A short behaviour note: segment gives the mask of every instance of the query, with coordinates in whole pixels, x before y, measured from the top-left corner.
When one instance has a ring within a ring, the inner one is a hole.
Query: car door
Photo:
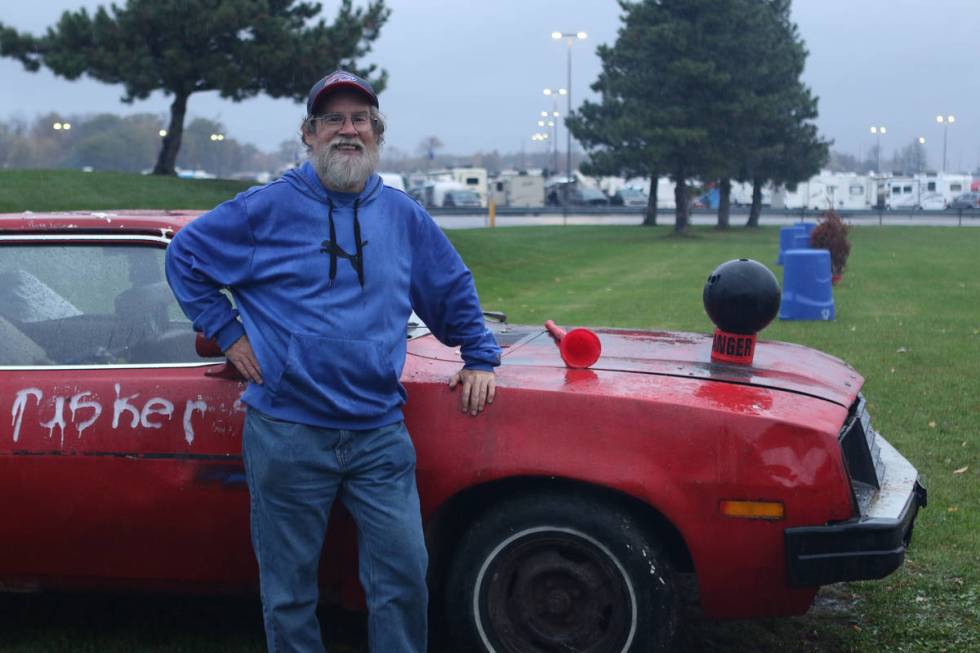
[[[194,350],[195,334],[170,293],[162,271],[167,240],[161,235],[116,233],[52,234],[0,233],[0,416],[0,538],[5,553],[0,557],[0,586],[123,586],[197,588],[251,586],[257,573],[249,542],[248,501],[240,455],[243,414],[240,380],[216,376],[225,360],[202,360]]]

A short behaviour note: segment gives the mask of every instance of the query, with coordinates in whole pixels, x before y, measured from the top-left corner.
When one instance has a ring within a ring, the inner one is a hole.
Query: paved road
[[[880,215],[873,211],[843,216],[848,223],[857,226],[949,226],[980,227],[980,212],[964,213],[961,217],[954,213],[903,213],[885,212]],[[578,225],[587,224],[636,225],[641,223],[643,217],[638,214],[621,214],[608,214],[569,215],[566,221],[560,214],[538,215],[496,215],[496,227],[543,225]],[[433,217],[442,228],[453,229],[482,228],[488,226],[488,217],[483,213],[470,215],[437,213]],[[788,225],[800,220],[799,215],[776,213],[764,214],[759,218],[762,225]],[[716,215],[711,213],[696,213],[690,218],[694,225],[714,225],[717,221]],[[674,225],[674,213],[662,212],[658,214],[658,225]],[[732,214],[730,224],[734,227],[742,226],[746,219],[745,214]],[[818,215],[806,215],[807,221],[817,221]]]

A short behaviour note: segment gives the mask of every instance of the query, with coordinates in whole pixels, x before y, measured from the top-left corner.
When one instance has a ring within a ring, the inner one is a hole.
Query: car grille
[[[850,408],[847,419],[840,432],[839,438],[845,464],[851,480],[853,498],[860,515],[865,514],[865,509],[880,487],[879,481],[883,473],[883,464],[881,460],[880,447],[877,441],[878,433],[872,428],[864,397],[860,393]]]

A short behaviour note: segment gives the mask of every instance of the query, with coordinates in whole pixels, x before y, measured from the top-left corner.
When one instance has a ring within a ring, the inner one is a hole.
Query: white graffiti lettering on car
[[[123,397],[121,395],[121,386],[117,382],[114,387],[115,388],[116,398],[113,405],[113,413],[112,428],[117,430],[121,414],[125,411],[130,413],[132,417],[130,428],[135,428],[140,422],[140,413],[128,400],[138,398],[139,393]]]
[[[72,421],[75,422],[77,411],[83,409],[90,409],[94,411],[92,416],[87,420],[76,424],[79,439],[81,437],[85,429],[94,424],[101,415],[103,410],[101,404],[96,401],[85,401],[84,399],[92,395],[92,393],[87,391],[78,393],[72,396],[69,403],[69,407],[72,413]]]
[[[31,396],[35,400],[37,424],[48,430],[48,437],[53,438],[55,428],[59,428],[60,446],[64,447],[65,429],[74,425],[78,439],[101,418],[105,408],[93,391],[79,391],[72,395],[53,395],[46,402],[44,391],[34,386],[17,390],[11,409],[12,438],[14,442],[20,441],[24,421]],[[137,401],[140,393],[124,395],[121,384],[115,383],[114,388],[115,393],[111,429],[118,430],[121,424],[132,429],[160,429],[173,420],[176,407],[173,401],[161,396],[150,397],[140,408]],[[192,419],[195,412],[204,416],[210,408],[201,394],[186,400],[181,421],[185,441],[191,446],[196,438]],[[46,413],[49,404],[52,408],[51,418],[45,421],[40,412]],[[234,403],[236,412],[242,411],[238,400]],[[66,416],[66,403],[71,417]],[[92,411],[88,415],[81,411]]]
[[[16,397],[11,410],[13,431],[13,442],[18,441],[24,414],[26,410],[27,400],[28,396],[34,396],[38,406],[43,398],[43,393],[40,389],[31,387],[20,390],[16,393]]]
[[[59,427],[60,433],[60,441],[62,448],[64,445],[64,432],[66,424],[64,417],[64,411],[65,397],[61,396],[56,396],[54,414],[50,420],[41,424],[41,426],[48,429],[48,435],[49,439],[53,437],[53,431],[55,426]]]
[[[183,426],[186,440],[189,445],[193,444],[194,438],[194,431],[192,423],[192,416],[195,411],[199,412],[203,415],[207,409],[207,404],[199,396],[197,400],[187,400],[183,418]]]

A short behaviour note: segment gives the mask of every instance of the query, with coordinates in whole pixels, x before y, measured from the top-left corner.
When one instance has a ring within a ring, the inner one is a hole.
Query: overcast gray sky
[[[580,101],[599,72],[596,45],[614,42],[619,24],[619,5],[611,0],[387,0],[393,12],[367,60],[389,70],[390,84],[379,100],[389,123],[388,144],[413,154],[422,138],[433,134],[445,143],[444,151],[461,154],[484,150],[514,151],[544,147],[530,140],[540,111],[553,109],[541,89],[566,84],[566,45],[549,37],[552,31],[587,31],[588,39],[573,45],[573,100]],[[795,0],[794,17],[810,51],[804,78],[820,99],[819,130],[835,142],[834,149],[860,155],[875,143],[868,129],[873,124],[888,127],[881,144],[885,155],[924,135],[932,167],[941,165],[943,129],[936,121],[937,113],[953,114],[957,121],[949,128],[948,169],[973,169],[980,164],[980,86],[974,66],[980,65],[980,0]],[[129,106],[119,102],[122,88],[84,79],[70,83],[43,70],[32,75],[14,60],[0,58],[0,117],[32,118],[40,112],[166,112],[169,102],[161,93]],[[240,103],[221,100],[215,92],[191,96],[188,115],[219,119],[233,137],[269,150],[292,136],[304,108],[297,103],[260,97]],[[2,23],[37,33],[56,22],[62,11],[108,3],[91,0],[50,0],[28,3],[0,0]],[[336,2],[323,2],[328,19],[335,13]]]

